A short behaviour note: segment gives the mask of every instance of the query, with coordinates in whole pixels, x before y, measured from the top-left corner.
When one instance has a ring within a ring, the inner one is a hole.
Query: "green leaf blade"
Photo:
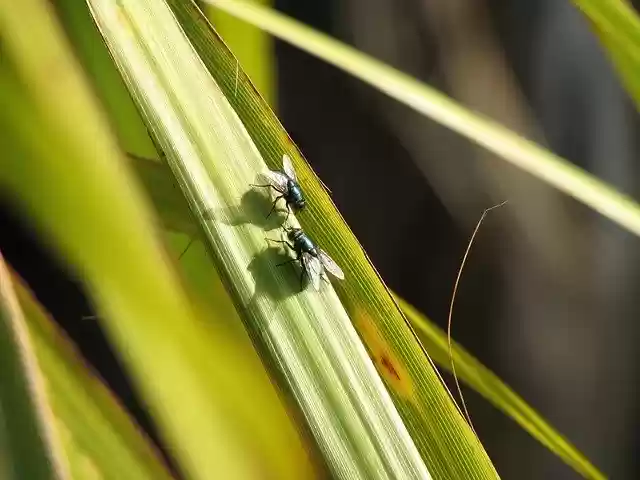
[[[178,460],[183,471],[192,478],[209,478],[213,471],[230,478],[255,478],[265,470],[280,478],[310,477],[308,460],[302,448],[280,443],[291,431],[280,401],[265,377],[246,362],[214,321],[203,323],[182,286],[163,247],[148,205],[132,178],[68,51],[46,2],[31,0],[0,8],[0,30],[4,51],[15,71],[3,63],[0,69],[0,139],[5,149],[0,170],[0,186],[32,220],[37,232],[63,257],[83,281],[99,313],[109,340],[114,344],[157,423],[164,441]],[[267,443],[254,432],[275,431]],[[261,412],[255,412],[254,398],[261,398]],[[55,65],[56,81],[51,81],[51,65]],[[11,83],[11,74],[20,80]]]
[[[617,0],[572,0],[575,5],[590,21],[601,41],[608,52],[614,65],[622,78],[623,82],[636,104],[636,109],[640,108],[640,81],[637,74],[640,63],[640,19],[637,12],[629,2]]]
[[[65,440],[65,448],[74,478],[86,478],[92,475],[107,478],[135,479],[146,478],[168,479],[172,478],[159,455],[100,380],[85,367],[81,358],[74,350],[71,344],[56,327],[25,286],[16,280],[17,298],[25,315],[26,323],[33,341],[37,361],[46,379],[47,393],[56,417],[55,425]]]
[[[41,372],[37,363],[32,343],[4,260],[0,255],[0,360],[2,383],[0,387],[0,472],[3,478],[18,480],[24,478],[43,479],[63,479],[70,478],[69,466],[60,437],[54,426],[53,416]]]
[[[240,68],[238,75],[238,62],[205,20],[198,20],[198,10],[190,3],[171,0],[170,5],[201,58],[235,109],[270,168],[280,170],[282,153],[288,153],[294,161],[298,177],[308,199],[306,210],[300,218],[304,228],[331,256],[345,270],[346,280],[336,284],[336,289],[387,386],[432,474],[444,478],[495,478],[496,472],[481,446],[458,412],[431,366],[425,363],[424,353],[387,290],[368,260],[357,240],[345,224],[326,192],[275,116]],[[400,381],[396,376],[400,371]]]
[[[277,368],[289,387],[328,463],[336,475],[345,478],[430,478],[426,468],[336,295],[328,285],[319,294],[309,289],[299,292],[288,271],[276,267],[276,259],[283,256],[266,245],[264,229],[250,221],[237,220],[232,216],[239,202],[251,193],[250,185],[266,167],[259,153],[234,111],[193,52],[162,2],[120,2],[117,14],[111,1],[90,1],[94,17],[156,140],[163,150],[174,174],[202,228],[219,272],[248,328],[269,353],[271,365]],[[264,215],[255,203],[241,206],[253,218]]]

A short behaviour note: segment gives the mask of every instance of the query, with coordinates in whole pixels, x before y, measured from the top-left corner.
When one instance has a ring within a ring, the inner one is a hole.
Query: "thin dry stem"
[[[447,326],[447,332],[448,352],[451,363],[452,372],[453,376],[463,409],[466,418],[477,439],[478,436],[473,424],[467,407],[464,398],[460,384],[456,373],[455,364],[452,353],[452,341],[451,332],[454,303],[464,267],[477,233],[485,217],[490,211],[505,205],[507,201],[501,203],[485,209],[477,223],[470,239],[466,250],[462,259],[461,263],[454,286],[449,310]]]

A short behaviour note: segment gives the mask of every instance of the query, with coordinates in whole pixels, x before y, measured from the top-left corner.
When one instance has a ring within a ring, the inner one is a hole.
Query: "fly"
[[[300,278],[301,289],[302,283],[305,273],[308,277],[310,282],[316,290],[320,290],[320,280],[323,279],[327,281],[325,270],[338,279],[344,279],[344,273],[329,255],[321,249],[299,228],[292,228],[287,230],[288,241],[280,240],[282,241],[270,240],[279,243],[285,244],[296,253],[296,257],[277,266],[281,266],[296,261],[300,263],[302,270]]]
[[[287,213],[286,222],[291,211],[296,212],[302,210],[305,206],[306,202],[300,186],[297,180],[296,174],[291,160],[289,156],[284,154],[282,159],[283,161],[283,172],[273,171],[266,173],[260,173],[257,178],[264,184],[258,185],[251,185],[255,187],[273,188],[279,194],[275,199],[267,218],[271,215],[276,208],[277,203],[280,199],[284,199],[287,209]]]

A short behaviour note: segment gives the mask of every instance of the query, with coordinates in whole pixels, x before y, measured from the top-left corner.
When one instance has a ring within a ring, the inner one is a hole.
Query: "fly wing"
[[[318,256],[319,260],[324,268],[325,269],[334,276],[339,279],[344,279],[344,274],[340,267],[332,260],[327,253],[320,249],[318,249]]]
[[[303,253],[302,258],[303,264],[308,274],[310,282],[313,286],[316,291],[319,291],[320,287],[321,276],[323,272],[323,268],[321,263],[318,258],[312,255],[307,253]]]
[[[283,170],[286,175],[291,179],[295,181],[297,181],[296,173],[295,172],[291,158],[286,154],[284,154],[283,157]]]
[[[283,174],[279,172],[273,171],[269,171],[267,172],[262,172],[258,174],[258,182],[262,185],[271,185],[279,191],[283,193],[287,191],[288,178]]]

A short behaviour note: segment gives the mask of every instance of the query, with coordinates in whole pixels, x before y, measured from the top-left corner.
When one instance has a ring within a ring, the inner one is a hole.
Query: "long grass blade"
[[[270,386],[244,361],[215,322],[203,323],[168,261],[144,198],[137,189],[61,37],[46,1],[27,0],[14,4],[0,6],[0,32],[4,57],[0,74],[0,140],[4,149],[0,171],[1,187],[32,220],[39,233],[58,251],[85,281],[110,340],[114,343],[160,428],[164,440],[190,478],[260,478],[265,471],[278,478],[310,477],[306,455],[290,441],[286,414]],[[262,410],[256,412],[254,398],[261,398]]]
[[[275,105],[276,95],[276,83],[274,41],[269,34],[232,16],[211,7],[207,7],[204,12],[214,25],[216,29],[231,47],[239,61],[238,69],[242,65],[246,73],[252,80],[257,89],[270,105]],[[272,5],[272,0],[252,0],[266,6]]]
[[[172,478],[159,455],[125,412],[112,394],[95,374],[86,367],[71,343],[56,326],[20,279],[14,273],[13,278],[18,301],[24,314],[26,324],[33,343],[37,363],[46,379],[46,392],[56,419],[53,423],[60,432],[66,456],[69,462],[72,478],[94,478],[135,479],[150,478],[164,480]]]
[[[451,356],[449,352],[447,334],[428,318],[404,300],[396,295],[396,300],[435,363],[447,370],[451,369],[451,360],[455,362],[457,374],[462,381],[483,396],[497,408],[513,419],[525,430],[551,451],[586,478],[601,479],[606,478],[573,444],[555,429],[523,399],[461,346],[453,341],[451,345]],[[171,203],[170,216],[177,214],[190,219],[190,212],[181,195],[171,187],[167,187],[170,182],[171,174],[167,167],[152,161],[137,157],[132,161],[139,162],[136,171],[143,171],[148,168],[152,169],[156,175],[143,175],[145,186],[158,210],[159,214],[164,218],[162,204]],[[200,270],[207,261],[206,257],[200,256],[195,253],[191,269]],[[203,291],[215,289],[215,280],[203,278]],[[157,182],[153,181],[156,176],[160,177],[163,170],[165,179]],[[165,228],[172,229],[171,220],[165,222]],[[163,200],[156,203],[156,197]]]
[[[487,458],[479,445],[460,417],[430,366],[425,363],[424,356],[412,333],[408,330],[394,303],[362,254],[362,250],[352,236],[347,236],[347,244],[339,233],[344,224],[318,183],[319,191],[312,187],[315,177],[306,164],[297,163],[296,168],[311,199],[305,219],[314,219],[303,224],[306,228],[334,258],[340,258],[340,266],[348,265],[351,272],[344,285],[338,286],[342,299],[346,299],[350,313],[360,320],[367,318],[362,324],[356,324],[370,351],[375,351],[374,360],[396,399],[402,399],[397,404],[431,469],[448,476],[473,475],[471,462],[460,463],[456,459],[478,455],[479,464],[489,476],[496,475],[492,467],[486,468]],[[281,157],[283,150],[299,160],[299,154],[278,122],[248,81],[241,68],[238,79],[238,63],[192,4],[187,2],[171,2],[172,7],[187,34],[209,70],[223,90],[272,169],[281,168]],[[357,285],[364,279],[360,267],[364,265],[377,290],[357,290],[346,298],[342,292],[351,285]],[[395,314],[395,323],[385,325],[378,331],[377,316]],[[409,370],[416,380],[415,393],[409,375]],[[387,330],[392,330],[388,340],[379,340],[386,338]],[[460,434],[469,436],[462,442]],[[429,421],[431,414],[436,421]],[[396,375],[402,376],[398,382]],[[412,385],[408,391],[406,385]]]
[[[89,5],[101,32],[156,140],[161,147],[202,228],[216,265],[248,328],[268,354],[269,362],[286,382],[334,474],[343,478],[429,478],[429,474],[335,293],[328,284],[319,294],[307,289],[299,292],[298,278],[288,270],[275,267],[284,254],[266,245],[262,208],[267,200],[253,195],[249,187],[266,166],[239,119],[192,49],[171,11],[162,1],[123,1],[90,0]],[[235,216],[241,201],[240,211],[251,218]]]
[[[640,63],[640,18],[630,2],[621,0],[573,0],[574,4],[590,21],[601,41],[610,54],[612,61],[618,70],[627,89],[636,103],[636,108],[640,108],[640,80],[637,74]]]
[[[410,418],[409,427],[421,448],[427,442],[447,444],[446,437],[435,434],[427,440],[424,429],[434,430],[434,422],[429,420],[431,413],[427,407],[416,410],[409,405],[418,405],[440,388],[412,335],[406,328],[402,317],[361,250],[357,242],[336,211],[322,186],[317,181],[271,110],[266,106],[241,70],[240,79],[236,78],[237,61],[207,23],[199,19],[197,10],[188,2],[172,2],[172,6],[185,31],[207,67],[227,95],[263,155],[273,169],[279,168],[279,152],[284,150],[300,162],[296,164],[300,176],[305,178],[305,191],[312,196],[308,211],[302,219],[305,229],[313,233],[314,238],[322,238],[322,245],[333,243],[331,254],[342,265],[349,265],[352,271],[346,282],[339,286],[338,292],[345,301],[350,314],[359,321],[356,325],[387,384],[399,401],[399,408],[405,418]],[[584,458],[573,446],[566,453],[555,448],[553,430],[547,423],[548,445],[561,456]],[[439,466],[437,455],[425,448],[423,452],[430,462]],[[146,184],[153,197],[156,186]],[[414,375],[425,382],[410,383]],[[434,383],[429,385],[429,375]],[[425,385],[427,392],[420,392]],[[423,420],[428,426],[420,426]]]
[[[9,480],[17,480],[29,478],[38,479],[64,479],[71,478],[66,456],[59,433],[56,429],[54,417],[45,388],[43,377],[36,360],[33,344],[26,326],[24,316],[17,299],[7,267],[0,255],[0,455],[0,476]]]

